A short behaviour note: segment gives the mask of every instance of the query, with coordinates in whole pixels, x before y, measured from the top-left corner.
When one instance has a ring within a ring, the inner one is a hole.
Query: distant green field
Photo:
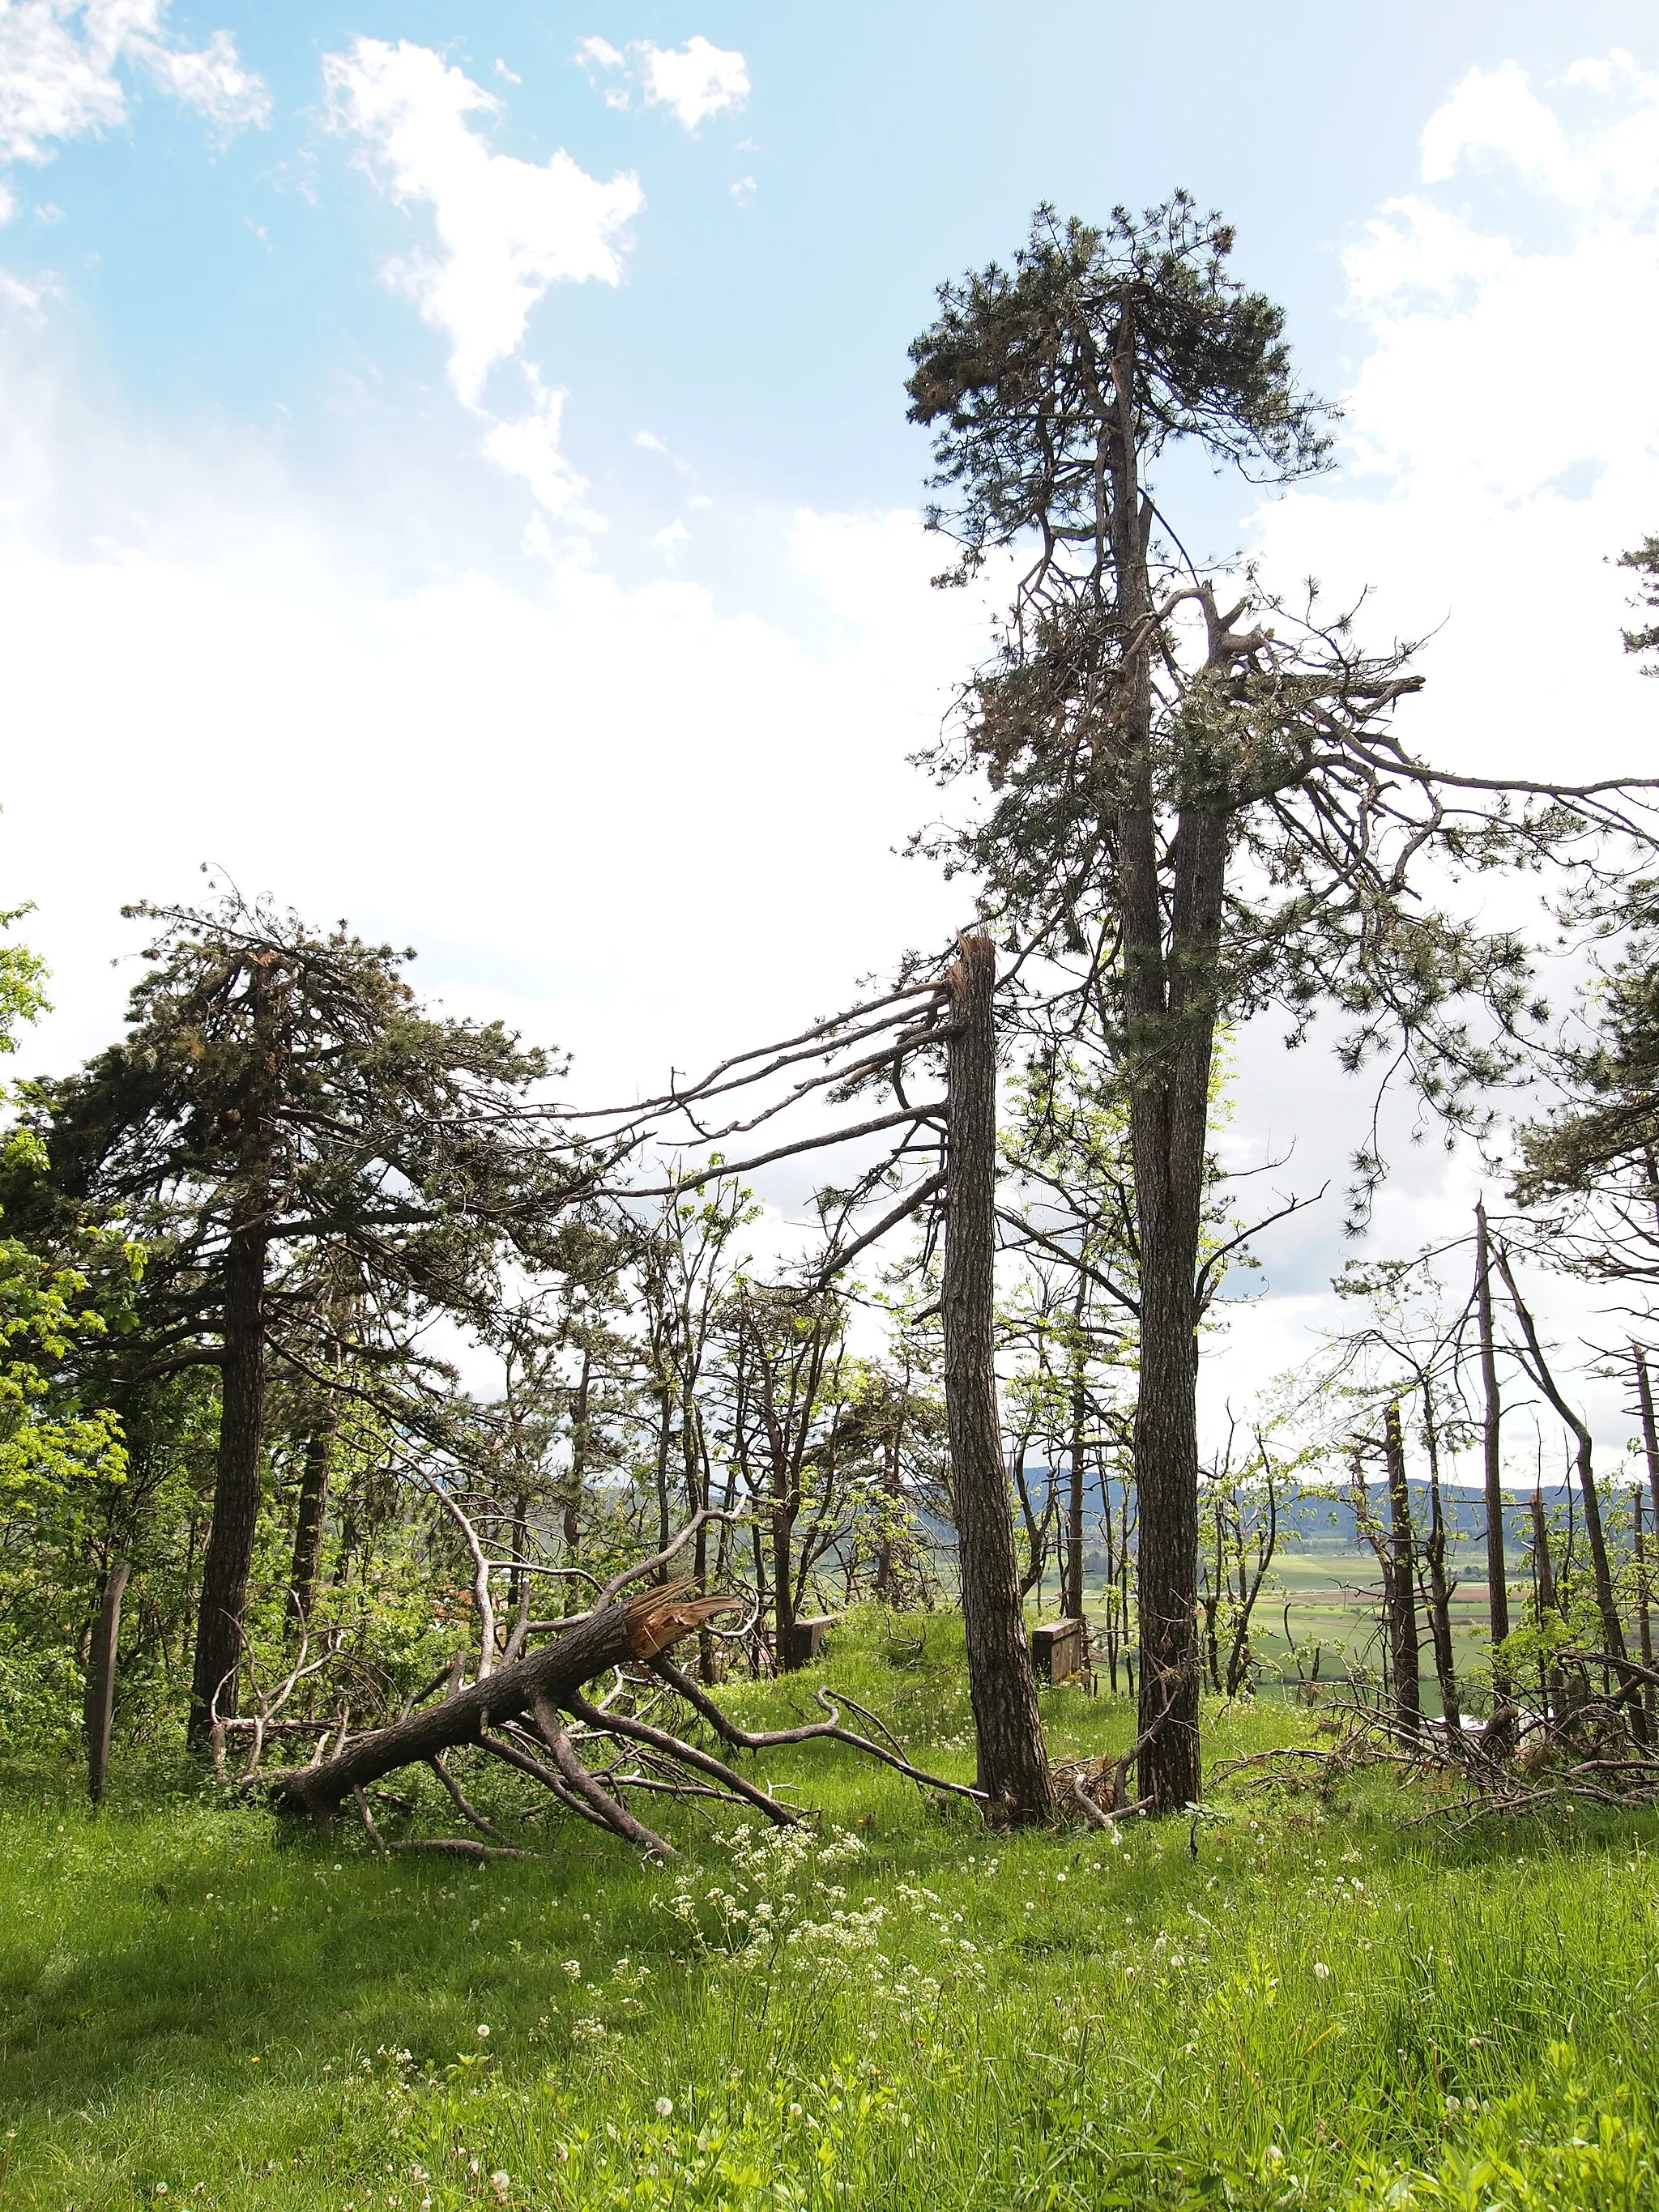
[[[1255,1606],[1251,1634],[1263,1692],[1271,1696],[1278,1685],[1294,1687],[1297,1671],[1291,1658],[1291,1641],[1303,1653],[1303,1668],[1310,1668],[1310,1645],[1321,1645],[1320,1681],[1340,1680],[1352,1669],[1381,1670],[1380,1577],[1373,1554],[1333,1540],[1282,1546]],[[1487,1603],[1484,1547],[1466,1542],[1448,1547],[1449,1566],[1455,1583],[1451,1605],[1455,1662],[1460,1677],[1474,1677],[1485,1667]],[[1419,1616],[1424,1709],[1437,1713],[1440,1706],[1425,1610]],[[1086,1593],[1091,1616],[1104,1611],[1104,1592]]]

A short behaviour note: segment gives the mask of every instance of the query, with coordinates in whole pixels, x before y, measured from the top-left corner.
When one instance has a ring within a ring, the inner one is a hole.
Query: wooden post
[[[1024,1620],[1000,1436],[994,1363],[997,1071],[994,1009],[996,954],[989,937],[964,934],[951,975],[952,1026],[949,1048],[946,1228],[941,1291],[945,1395],[971,1704],[975,1716],[979,1786],[988,1792],[991,1818],[1023,1821],[1045,1816],[1052,1808],[1053,1793]]]
[[[87,1746],[88,1796],[94,1804],[101,1803],[105,1794],[109,1746],[112,1733],[118,1644],[123,1598],[131,1571],[131,1562],[122,1559],[112,1564],[106,1577],[98,1620],[93,1632],[85,1692],[84,1724]]]

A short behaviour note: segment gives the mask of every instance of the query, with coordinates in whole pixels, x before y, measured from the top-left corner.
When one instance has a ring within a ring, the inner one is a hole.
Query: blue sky
[[[130,114],[118,126],[46,143],[52,159],[13,170],[24,212],[0,240],[6,264],[21,276],[57,276],[61,324],[102,398],[185,438],[228,423],[273,439],[293,467],[325,485],[352,472],[364,426],[351,396],[372,386],[378,438],[416,450],[404,498],[415,508],[470,451],[469,424],[443,402],[444,344],[379,277],[383,262],[411,248],[414,223],[355,164],[362,140],[331,127],[322,64],[362,37],[430,47],[501,101],[477,121],[494,151],[538,164],[562,148],[593,178],[635,173],[646,205],[630,228],[620,284],[555,284],[533,311],[524,351],[568,391],[563,447],[614,519],[613,564],[639,574],[651,533],[674,520],[677,485],[630,439],[648,426],[723,500],[764,510],[911,502],[924,457],[902,407],[902,356],[940,277],[1012,246],[1039,198],[1084,214],[1160,197],[1179,181],[1238,221],[1241,268],[1284,301],[1309,380],[1340,391],[1354,363],[1339,251],[1357,227],[1413,173],[1424,120],[1468,70],[1515,60],[1535,80],[1638,33],[1639,11],[1620,7],[1408,5],[1328,17],[1298,8],[1187,9],[1174,36],[1158,12],[1111,5],[811,9],[770,5],[692,10],[526,4],[307,6],[173,8],[161,19],[173,45],[191,49],[222,27],[270,91],[270,122],[229,139],[124,64]],[[611,107],[574,56],[581,40],[675,46],[696,35],[744,58],[751,94],[687,131],[665,106]],[[518,543],[500,487],[473,483],[463,527],[478,558]],[[767,567],[713,529],[705,550],[714,578]]]
[[[963,895],[893,851],[939,801],[908,766],[985,638],[986,605],[929,592],[922,438],[903,422],[904,352],[943,277],[1012,250],[1039,198],[1087,216],[1187,186],[1237,222],[1239,272],[1282,300],[1304,374],[1346,409],[1338,474],[1265,509],[1239,485],[1189,475],[1172,489],[1188,541],[1371,597],[1373,633],[1433,634],[1410,736],[1445,760],[1542,772],[1648,766],[1658,699],[1618,650],[1625,592],[1607,558],[1659,523],[1659,41],[1635,5],[1395,5],[1386,9],[660,7],[408,0],[256,7],[146,0],[0,0],[0,661],[9,681],[0,876],[59,977],[43,1054],[66,1061],[110,1034],[129,975],[123,900],[191,895],[204,860],[307,910],[420,945],[428,988],[574,1049],[584,1088],[632,1087],[841,998],[850,981],[963,919]],[[1323,1063],[1245,1038],[1232,1144],[1250,1162],[1293,1138],[1308,1182],[1341,1169],[1358,1103]],[[1287,1229],[1269,1255],[1272,1295],[1237,1333],[1241,1375],[1293,1357],[1335,1259],[1334,1203]],[[1473,1194],[1472,1164],[1407,1152],[1378,1225],[1389,1249],[1416,1243]]]

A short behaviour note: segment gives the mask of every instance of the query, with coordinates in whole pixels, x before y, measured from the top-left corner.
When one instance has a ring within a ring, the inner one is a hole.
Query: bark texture
[[[565,1710],[586,1683],[617,1665],[653,1659],[715,1613],[734,1607],[732,1598],[690,1596],[681,1585],[659,1585],[623,1603],[608,1604],[563,1629],[549,1645],[458,1692],[441,1704],[348,1741],[336,1756],[312,1768],[271,1775],[267,1781],[277,1802],[325,1824],[333,1819],[345,1798],[403,1765],[434,1759],[450,1748],[479,1741],[493,1723]]]
[[[1416,1600],[1416,1560],[1400,1407],[1397,1403],[1389,1406],[1385,1415],[1385,1454],[1390,1512],[1390,1541],[1386,1568],[1386,1601],[1395,1713],[1401,1728],[1414,1733],[1421,1723],[1421,1701],[1419,1633]]]
[[[101,1802],[105,1793],[116,1682],[117,1655],[123,1599],[131,1570],[130,1561],[120,1560],[112,1564],[106,1577],[99,1614],[93,1633],[85,1693],[84,1722],[87,1747],[88,1796],[94,1804]]]
[[[1139,1249],[1139,1371],[1133,1448],[1139,1509],[1139,1793],[1153,1814],[1177,1812],[1200,1796],[1200,1656],[1196,1621],[1198,1521],[1196,1285],[1215,1017],[1216,964],[1225,883],[1228,817],[1195,787],[1182,801],[1167,914],[1153,759],[1152,622],[1146,549],[1153,519],[1139,480],[1136,392],[1137,337],[1132,310],[1125,309],[1115,337],[1111,367],[1118,419],[1110,447],[1112,555],[1119,586],[1118,629],[1127,643],[1116,825],[1126,1057],[1130,1077],[1129,1123]]]
[[[264,1328],[266,1237],[262,1219],[257,1218],[233,1228],[224,1267],[222,1396],[212,1522],[204,1565],[188,1734],[193,1748],[204,1748],[210,1740],[216,1705],[221,1719],[234,1713],[247,1583],[252,1560],[260,1497],[260,1460],[264,1391]]]
[[[294,1622],[301,1626],[308,1620],[313,1606],[323,1524],[327,1498],[332,1427],[325,1423],[313,1430],[306,1441],[289,1581],[289,1608]]]
[[[951,975],[953,1024],[950,1047],[947,1212],[942,1294],[945,1392],[971,1701],[975,1722],[979,1787],[987,1793],[988,1817],[1015,1821],[1043,1817],[1052,1809],[1053,1794],[1024,1618],[1000,1430],[994,1362],[997,1070],[994,1015],[996,950],[988,937],[963,936]]]
[[[1501,1404],[1496,1364],[1490,1277],[1491,1267],[1487,1226],[1483,1204],[1476,1205],[1476,1294],[1483,1395],[1483,1446],[1489,1634],[1494,1653],[1510,1632],[1505,1549],[1504,1501],[1501,1483]],[[1493,1670],[1493,1705],[1504,1705],[1510,1692],[1507,1673],[1495,1661]]]

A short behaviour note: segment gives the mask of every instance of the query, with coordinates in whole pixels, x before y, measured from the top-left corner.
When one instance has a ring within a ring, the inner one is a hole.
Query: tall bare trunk
[[[1645,1458],[1656,1531],[1659,1531],[1659,1429],[1656,1428],[1655,1406],[1645,1351],[1632,1345],[1638,1391]]]
[[[1400,1410],[1397,1403],[1389,1406],[1385,1418],[1385,1449],[1390,1511],[1390,1542],[1386,1578],[1389,1594],[1389,1624],[1395,1715],[1401,1726],[1413,1732],[1420,1726],[1421,1700],[1415,1578],[1415,1553]]]
[[[102,1802],[105,1793],[116,1682],[117,1656],[123,1598],[131,1572],[131,1561],[120,1559],[112,1563],[106,1574],[99,1614],[91,1639],[85,1694],[84,1721],[87,1748],[88,1796],[94,1804]]]
[[[306,1439],[289,1578],[289,1609],[292,1620],[301,1627],[308,1621],[313,1601],[327,1493],[334,1425],[331,1421],[319,1421]]]
[[[248,1579],[252,1562],[261,1491],[260,1468],[264,1387],[264,1309],[266,1251],[263,1189],[230,1234],[224,1267],[222,1395],[212,1522],[204,1565],[189,1723],[189,1741],[198,1750],[208,1742],[216,1702],[222,1719],[234,1713]]]
[[[1085,1609],[1084,1571],[1086,1391],[1081,1338],[1085,1293],[1080,1281],[1074,1316],[1080,1341],[1073,1350],[1065,1572],[1060,1612],[1066,1617],[1082,1620]]]
[[[1633,1550],[1636,1580],[1639,1650],[1643,1666],[1651,1670],[1653,1660],[1650,1592],[1643,1522],[1644,1500],[1639,1488],[1633,1496]],[[1644,1681],[1642,1694],[1644,1713],[1651,1733],[1655,1713],[1654,1684],[1650,1678]]]
[[[584,1347],[578,1384],[572,1401],[570,1464],[562,1486],[562,1565],[575,1565],[580,1547],[580,1512],[585,1492],[589,1453],[592,1361],[591,1349]],[[586,1601],[580,1594],[582,1587],[577,1577],[563,1577],[563,1612],[569,1614],[583,1608]]]
[[[1428,1569],[1431,1642],[1444,1718],[1449,1729],[1457,1732],[1462,1727],[1461,1700],[1455,1674],[1450,1611],[1452,1584],[1447,1570],[1444,1513],[1438,1466],[1438,1442],[1430,1388],[1425,1381],[1423,1389],[1425,1443],[1429,1468],[1431,1514],[1426,1559]]]
[[[1598,1609],[1606,1650],[1616,1664],[1627,1656],[1616,1601],[1593,1468],[1593,1446],[1589,1430],[1560,1391],[1545,1357],[1532,1316],[1519,1293],[1507,1256],[1499,1247],[1498,1265],[1530,1353],[1534,1372],[1540,1387],[1574,1438],[1576,1462]]]
[[[1496,1363],[1490,1280],[1490,1258],[1486,1218],[1482,1203],[1476,1204],[1476,1294],[1483,1395],[1483,1452],[1489,1635],[1493,1653],[1492,1685],[1494,1705],[1502,1705],[1510,1697],[1510,1680],[1497,1654],[1510,1632],[1503,1492],[1501,1486],[1501,1405]]]
[[[1110,549],[1118,592],[1113,614],[1124,654],[1115,733],[1117,900],[1139,1252],[1140,1354],[1133,1443],[1139,1515],[1139,1793],[1154,1813],[1177,1812],[1200,1794],[1200,1666],[1196,1613],[1199,1477],[1196,1407],[1196,1283],[1214,1023],[1217,948],[1225,876],[1226,819],[1196,794],[1183,794],[1173,855],[1173,890],[1166,915],[1153,734],[1151,591],[1146,555],[1154,515],[1138,479],[1137,337],[1132,309],[1125,308],[1112,339],[1113,422],[1106,456],[1111,480]]]
[[[1534,1613],[1537,1625],[1543,1627],[1547,1615],[1559,1610],[1559,1600],[1541,1489],[1535,1487],[1529,1498],[1534,1578]],[[1564,1708],[1565,1695],[1565,1678],[1559,1664],[1552,1664],[1547,1669],[1540,1668],[1540,1686],[1547,1711],[1559,1715]]]
[[[1052,1808],[1053,1795],[1020,1598],[1007,1480],[1002,1459],[994,1362],[997,1068],[994,1010],[996,955],[989,938],[964,935],[951,975],[953,1024],[950,1047],[946,1231],[941,1297],[945,1393],[971,1702],[975,1721],[979,1785],[988,1793],[993,1816],[1018,1820],[1044,1816]]]

